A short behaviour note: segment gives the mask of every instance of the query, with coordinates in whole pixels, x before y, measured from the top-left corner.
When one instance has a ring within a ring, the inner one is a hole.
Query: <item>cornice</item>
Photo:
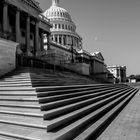
[[[35,9],[41,13],[44,11],[39,7],[39,3],[33,0],[20,0],[25,3],[31,7]]]

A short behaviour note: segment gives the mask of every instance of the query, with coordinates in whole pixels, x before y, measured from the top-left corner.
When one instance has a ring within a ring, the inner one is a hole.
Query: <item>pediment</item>
[[[101,60],[104,61],[104,58],[101,52],[95,52],[90,54],[93,56],[95,56]]]

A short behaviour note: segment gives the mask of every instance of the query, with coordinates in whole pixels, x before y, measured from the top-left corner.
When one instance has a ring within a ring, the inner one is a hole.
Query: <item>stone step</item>
[[[69,99],[59,100],[61,101],[56,101],[48,103],[41,104],[41,110],[44,110],[42,111],[47,110],[48,110],[64,106],[72,104],[83,101],[86,101],[87,99],[87,101],[92,99],[93,98],[97,97],[95,96],[100,96],[106,93],[106,91],[102,91],[101,92],[94,94],[93,92],[90,96],[90,94],[88,95],[83,95],[83,98],[82,96],[80,97],[74,97]],[[114,92],[115,94],[115,91],[117,92],[119,91],[118,90],[112,90],[112,93],[111,91],[110,89],[110,91],[113,95]],[[127,89],[123,89],[119,90],[121,93],[122,90],[126,90]],[[109,93],[109,91],[107,92]],[[106,96],[108,96],[107,94]]]
[[[36,109],[40,109],[40,105],[34,104],[36,105],[32,104],[34,105],[30,104],[26,104],[28,103],[22,104],[11,103],[7,103],[3,102],[5,103],[0,103],[0,107],[9,107],[13,108],[11,107],[16,108],[25,108]]]
[[[91,87],[103,85],[110,85],[108,84],[91,84],[87,85],[86,83],[86,85],[84,84],[82,85],[74,85],[60,86],[56,86],[46,87],[48,86],[44,87],[36,87],[36,91],[39,92],[44,92],[49,91],[60,90],[73,89],[79,88],[83,87],[81,88],[86,87]]]
[[[29,96],[4,96],[6,95],[0,97],[0,104],[2,100],[3,101],[6,101],[4,102],[11,101],[16,101],[14,102],[18,101],[16,102],[20,101],[21,103],[24,102],[38,102],[38,98],[37,97]]]
[[[30,77],[29,79],[11,79],[5,80],[7,79],[1,80],[0,81],[1,82],[3,83],[10,82],[8,83],[13,82],[21,82],[19,81],[24,82],[30,82],[31,81]]]
[[[47,118],[47,120],[55,118],[63,115],[63,119],[64,119],[64,115],[72,112],[75,111],[82,109],[85,107],[87,107],[91,106],[95,104],[99,104],[97,105],[97,108],[100,103],[104,104],[102,103],[107,103],[103,101],[106,100],[104,101],[108,100],[106,99],[100,101],[100,99],[104,97],[104,96],[102,97],[97,97],[93,99],[88,99],[90,100],[83,101],[73,104],[69,105],[54,109],[50,110],[44,111],[44,117],[45,121]],[[113,94],[118,94],[116,93],[115,93]],[[74,113],[71,114],[74,115]],[[110,94],[112,94],[111,92]]]
[[[105,91],[105,93],[108,92],[113,91],[114,89],[114,91],[118,89],[119,89],[121,88],[113,87],[107,87],[103,88],[103,87],[99,89],[94,89],[90,90],[92,89],[84,90],[81,89],[81,93],[80,91],[76,92],[72,93],[74,92],[65,94],[60,93],[62,94],[60,95],[53,96],[43,97],[39,98],[39,103],[46,103],[55,101],[67,99],[77,97],[84,96],[85,94],[85,96],[92,93],[92,94],[95,93],[103,91]]]
[[[0,114],[0,123],[11,124],[21,126],[34,127],[32,128],[46,129],[47,127],[47,126],[44,121],[43,118],[43,117],[30,116],[26,115],[27,116],[22,115],[10,114]]]
[[[0,106],[2,106],[6,104],[9,105],[11,104],[15,106],[16,105],[39,105],[38,100],[33,100],[35,101],[29,100],[31,101],[27,100],[29,101],[19,100],[20,101],[16,100],[0,100]]]
[[[32,79],[33,81],[42,80],[42,81],[45,80],[43,81],[48,80],[52,81],[56,80],[60,81],[60,80],[59,76],[58,78],[51,78],[47,77],[39,78],[35,76],[36,77],[22,78],[9,78],[1,79],[0,81],[3,82],[1,81],[6,82],[10,82],[23,81],[28,81]]]
[[[53,134],[53,139],[62,140],[73,139],[80,134],[82,130],[88,128],[86,127],[92,124],[90,123],[95,123],[93,122],[99,119],[109,111],[120,102],[122,101],[135,91],[135,90],[130,91],[132,92],[128,92],[128,93],[123,95],[118,98],[117,98],[114,100],[95,111],[81,118],[76,121],[75,121],[69,125],[65,124],[63,127],[61,124],[61,129],[59,130],[51,131],[54,132],[58,132],[55,134]],[[49,132],[48,128],[47,126],[47,129]]]
[[[23,73],[24,72],[20,72],[18,73],[12,73],[4,76],[5,78],[10,77],[22,77],[26,76],[29,77],[30,75],[30,73],[29,72]]]
[[[35,128],[22,126],[18,126],[18,124],[15,128],[15,125],[11,124],[8,124],[0,123],[0,138],[1,136],[5,138],[7,139],[5,140],[51,140],[46,132],[46,130],[42,129]]]
[[[91,125],[79,135],[73,140],[86,140],[94,138],[96,138],[98,135],[102,130],[103,129],[109,125],[109,122],[110,124],[112,120],[113,122],[113,120],[128,103],[135,95],[138,91],[139,90],[136,90],[132,93],[134,94],[131,94],[121,102],[116,105],[113,109],[108,112],[97,121]]]
[[[11,81],[16,80],[29,80],[31,78],[29,77],[14,77],[16,78],[12,77],[8,77],[0,80],[2,81],[6,81],[10,80],[8,81],[13,80]]]
[[[24,90],[20,91],[16,90],[18,91],[14,90],[16,91],[12,90],[14,91],[8,90],[10,91],[0,91],[0,95],[1,97],[12,96],[18,96],[16,97],[20,96],[18,97],[22,96],[20,97],[25,96],[28,98],[29,96],[29,98],[32,97],[37,97],[37,93],[35,91],[31,90],[27,91],[29,90]]]
[[[32,87],[32,83],[18,83],[14,84],[4,84],[2,85],[1,83],[0,88],[5,87],[5,88],[8,87],[27,87],[25,86],[30,87]]]
[[[38,117],[43,119],[43,115],[44,116],[42,112],[36,111],[36,113],[32,113],[32,111],[28,112],[27,111],[27,110],[23,112],[24,111],[16,111],[18,110],[14,111],[16,110],[12,111],[11,112],[10,107],[8,111],[2,110],[0,110],[0,114],[14,115],[22,116],[26,117],[30,116],[31,117]]]
[[[24,81],[21,81],[22,80],[18,81],[7,81],[9,82],[4,81],[0,81],[0,85],[11,84],[19,84],[20,81],[20,84],[32,83],[31,82],[31,80],[27,81],[28,80]]]
[[[18,108],[14,107],[10,106],[12,107],[8,106],[9,107],[4,106],[0,106],[0,112],[2,112],[6,114],[8,114],[5,112],[9,112],[10,113],[11,112],[17,114],[15,113],[20,114],[25,114],[23,113],[30,114],[39,114],[43,115],[44,113],[44,111],[41,111],[40,108],[31,108],[33,109],[29,108],[22,108],[16,107]]]
[[[58,89],[60,90],[56,89],[58,90],[53,90],[41,92],[37,92],[37,96],[41,98],[48,96],[52,97],[53,96],[65,95],[74,94],[77,92],[83,92],[81,91],[85,92],[83,91],[95,90],[99,90],[106,89],[111,88],[109,89],[113,88],[117,88],[116,86],[115,86],[101,85],[103,86],[99,86],[95,87],[97,86],[86,87],[82,87],[71,89]],[[119,86],[118,89],[119,88],[120,88]]]
[[[9,83],[16,83],[20,81],[23,83],[26,82],[31,82],[29,81],[36,82],[40,81],[43,82],[48,82],[48,81],[52,82],[56,81],[56,82],[60,81],[60,78],[55,79],[57,78],[50,78],[44,77],[44,78],[30,77],[32,78],[28,78],[16,79],[12,78],[7,80],[3,79],[5,80],[0,80],[0,84]]]
[[[18,87],[0,87],[0,92],[13,91],[28,91],[26,92],[31,91],[35,91],[35,88],[28,86],[24,86],[26,87],[18,86],[20,87],[16,86]]]
[[[61,126],[62,125],[68,124],[75,120],[75,121],[79,119],[80,117],[85,116],[96,110],[112,101],[115,100],[121,96],[126,95],[124,94],[128,94],[123,92],[121,93],[120,93],[117,95],[112,96],[106,99],[104,99],[100,101],[94,103],[94,101],[92,104],[79,109],[79,108],[74,111],[75,112],[69,111],[69,113],[68,114],[61,116],[57,118],[53,119],[55,117],[53,117],[49,118],[53,120],[51,120],[49,121],[47,126],[47,130],[50,131]],[[56,114],[55,115],[56,117]]]

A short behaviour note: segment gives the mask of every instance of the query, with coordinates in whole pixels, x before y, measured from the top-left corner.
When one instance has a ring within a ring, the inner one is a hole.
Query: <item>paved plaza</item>
[[[119,115],[109,126],[102,134],[98,139],[99,140],[140,140],[140,90],[129,103]]]

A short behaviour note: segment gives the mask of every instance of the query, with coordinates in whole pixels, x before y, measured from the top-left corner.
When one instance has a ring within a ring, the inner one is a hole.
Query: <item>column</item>
[[[59,35],[57,35],[57,43],[59,43]]]
[[[47,42],[48,50],[50,50],[50,33],[47,33]]]
[[[19,44],[20,40],[20,13],[19,9],[17,9],[16,14],[16,42],[18,42]]]
[[[69,43],[69,36],[67,34],[66,39],[67,37],[66,42],[67,46]]]
[[[30,53],[30,16],[28,14],[26,21],[26,41],[27,51],[27,55],[31,54]]]
[[[4,3],[3,8],[3,29],[4,31],[8,31],[8,4],[6,3]]]
[[[64,36],[62,34],[61,39],[61,44],[64,45]]]
[[[44,33],[45,32],[41,31],[41,45],[39,50],[42,51],[44,48]],[[48,42],[48,37],[47,40]]]
[[[36,55],[36,51],[37,53],[39,49],[39,23],[38,19],[36,19],[35,28],[35,53]]]

